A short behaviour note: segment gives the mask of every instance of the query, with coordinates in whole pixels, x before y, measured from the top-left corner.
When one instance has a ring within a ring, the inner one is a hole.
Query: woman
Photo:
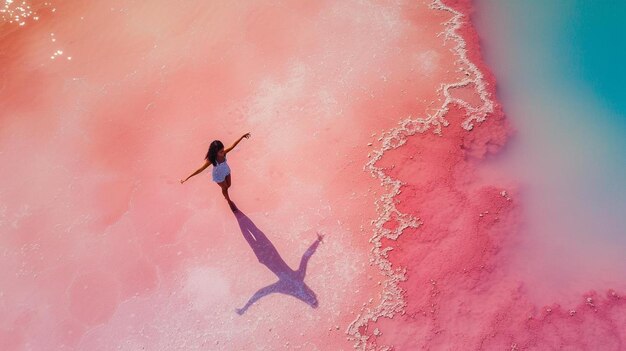
[[[206,162],[203,166],[190,175],[185,179],[180,181],[182,184],[193,176],[200,173],[210,165],[213,165],[212,176],[213,181],[217,183],[222,189],[222,193],[227,201],[232,211],[235,212],[238,210],[234,203],[230,198],[228,193],[228,189],[231,185],[230,169],[226,161],[226,154],[235,148],[243,138],[248,138],[252,135],[250,133],[246,133],[238,139],[229,147],[225,149],[223,143],[217,139],[211,143],[205,158]]]

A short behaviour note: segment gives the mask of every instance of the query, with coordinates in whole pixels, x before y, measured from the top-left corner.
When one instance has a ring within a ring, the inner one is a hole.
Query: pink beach
[[[550,294],[547,305],[527,294],[527,282],[512,272],[511,253],[519,251],[525,210],[515,178],[499,184],[481,171],[485,159],[502,151],[513,130],[496,98],[496,80],[483,62],[470,1],[358,1],[138,2],[16,1],[3,3],[0,29],[0,163],[0,350],[623,350],[626,346],[626,309],[623,286],[588,285],[575,301]],[[181,185],[178,181],[203,164],[209,143],[218,138],[228,145],[245,132],[252,132],[227,157],[233,174],[230,195],[241,211],[233,214],[211,178],[210,168]]]

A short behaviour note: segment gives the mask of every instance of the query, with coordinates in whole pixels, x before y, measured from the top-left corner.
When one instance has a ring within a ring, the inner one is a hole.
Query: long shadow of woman
[[[272,293],[280,293],[290,295],[306,303],[315,309],[318,305],[318,301],[315,293],[304,283],[304,279],[308,262],[310,258],[314,253],[323,237],[318,234],[317,240],[306,250],[301,259],[298,270],[293,270],[287,265],[269,239],[256,226],[247,216],[238,210],[235,214],[242,233],[244,237],[254,252],[259,261],[274,273],[278,277],[278,281],[260,289],[254,294],[242,308],[236,309],[236,312],[241,315],[252,305],[261,298]]]

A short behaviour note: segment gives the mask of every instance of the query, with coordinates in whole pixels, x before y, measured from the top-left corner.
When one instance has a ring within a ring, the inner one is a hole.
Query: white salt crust
[[[376,322],[380,317],[391,318],[398,313],[404,313],[406,305],[403,295],[403,290],[398,283],[406,280],[406,269],[402,267],[392,267],[387,254],[393,247],[382,247],[381,239],[396,240],[406,228],[416,228],[421,224],[420,219],[400,212],[395,205],[393,199],[399,193],[402,182],[385,174],[383,169],[375,166],[376,162],[381,159],[386,151],[400,147],[405,143],[408,137],[418,133],[423,133],[433,126],[435,134],[442,134],[442,128],[450,124],[445,118],[452,104],[460,107],[465,110],[467,118],[460,125],[469,132],[473,129],[475,123],[484,121],[487,115],[493,112],[494,104],[487,90],[483,74],[467,57],[466,42],[457,31],[463,24],[463,14],[443,4],[441,0],[435,0],[430,5],[430,9],[450,12],[453,16],[444,23],[445,29],[440,35],[444,35],[444,46],[450,38],[456,43],[452,50],[459,58],[455,63],[466,78],[456,82],[442,84],[439,91],[445,99],[439,109],[423,118],[415,118],[409,117],[399,122],[399,126],[382,134],[380,138],[382,148],[371,153],[370,158],[364,168],[374,177],[380,180],[383,187],[390,190],[374,203],[380,216],[372,222],[375,231],[369,241],[373,244],[369,263],[377,265],[387,278],[382,284],[381,302],[376,306],[365,306],[346,330],[349,340],[354,341],[354,348],[358,350],[391,350],[393,346],[375,344],[367,334],[367,328],[370,321]],[[463,100],[452,96],[450,90],[473,85],[482,102],[481,106],[475,107]],[[393,219],[399,223],[394,230],[385,229],[383,225]],[[359,328],[364,328],[366,332],[360,333]]]

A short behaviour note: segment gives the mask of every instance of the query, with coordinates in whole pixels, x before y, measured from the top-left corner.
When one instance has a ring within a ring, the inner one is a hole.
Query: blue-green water
[[[622,0],[571,0],[558,2],[568,5],[570,17],[560,26],[555,39],[563,48],[563,67],[568,71],[572,72],[574,80],[587,85],[591,94],[614,113],[603,116],[609,118],[607,122],[613,124],[623,132],[626,128],[626,88],[624,84],[626,80],[626,29],[623,24],[626,16],[626,1]]]
[[[626,132],[626,0],[476,0],[478,11],[475,17],[479,22],[480,28],[485,29],[493,25],[499,29],[506,27],[504,33],[509,33],[510,47],[517,57],[518,68],[530,74],[524,78],[577,94],[584,94],[608,112],[595,116],[603,119],[599,123],[612,123],[614,127]],[[487,47],[486,54],[488,61],[493,61],[493,52]],[[486,13],[500,18],[484,18]]]
[[[623,254],[626,250],[626,100],[626,38],[623,20],[626,16],[626,1],[556,0],[476,0],[477,10],[472,19],[478,28],[485,60],[496,76],[499,99],[516,132],[503,152],[486,164],[484,175],[491,181],[519,189],[525,221],[520,237],[522,241],[511,270],[521,275],[537,298],[547,303],[556,296],[572,293],[572,299],[589,289],[626,288],[626,261]]]

